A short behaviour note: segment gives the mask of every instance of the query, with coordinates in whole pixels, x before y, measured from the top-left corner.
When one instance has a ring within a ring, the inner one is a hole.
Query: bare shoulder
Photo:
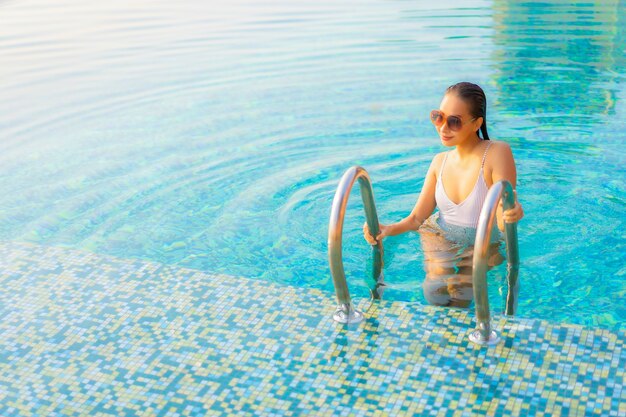
[[[434,172],[435,176],[437,176],[443,161],[446,151],[441,151],[443,152],[438,153],[434,156],[430,165],[430,169]]]
[[[515,162],[513,156],[510,144],[506,142],[502,141],[493,140],[491,145],[487,153],[485,161],[485,169],[491,173],[497,166],[501,169],[508,166],[515,166]]]
[[[438,153],[433,157],[433,163],[439,165],[437,166],[441,165],[442,162],[447,151],[443,151]]]
[[[494,140],[490,140],[491,144],[489,153],[494,152],[492,153],[499,154],[510,154],[512,153],[510,144],[506,142],[502,141]]]
[[[487,153],[486,164],[492,165],[498,161],[506,161],[512,159],[512,152],[510,144],[504,141],[490,140],[491,144]]]

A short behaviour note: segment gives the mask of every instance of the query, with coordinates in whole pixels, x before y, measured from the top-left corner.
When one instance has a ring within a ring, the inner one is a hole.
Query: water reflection
[[[503,115],[530,116],[540,124],[576,126],[580,127],[598,120],[598,116],[614,114],[620,74],[626,64],[623,46],[626,23],[626,8],[620,0],[597,1],[560,0],[549,2],[518,2],[507,0],[494,0],[494,52],[492,57],[496,71],[493,84],[499,93],[499,100],[494,104]],[[565,120],[564,115],[572,117]]]
[[[473,298],[473,258],[476,229],[458,227],[442,224],[438,211],[423,223],[419,230],[421,245],[424,255],[424,267],[426,274],[422,285],[425,299],[432,305],[459,307],[469,307]],[[491,243],[488,250],[488,270],[503,263],[505,257],[502,250],[503,246],[502,235],[495,226],[492,230]]]

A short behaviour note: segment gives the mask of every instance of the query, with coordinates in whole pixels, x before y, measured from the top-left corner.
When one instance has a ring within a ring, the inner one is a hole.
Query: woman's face
[[[444,113],[446,119],[444,124],[435,127],[444,146],[455,146],[461,144],[470,139],[476,139],[476,132],[482,124],[483,118],[479,117],[472,121],[473,117],[469,111],[469,105],[454,93],[445,95],[440,105],[439,110]],[[450,116],[457,116],[461,118],[462,126],[460,130],[454,131],[450,129],[446,118]]]

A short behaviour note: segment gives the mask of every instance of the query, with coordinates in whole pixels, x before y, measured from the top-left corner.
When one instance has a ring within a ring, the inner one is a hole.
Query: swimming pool
[[[401,1],[329,2],[266,2],[238,1],[225,6],[191,0],[182,7],[161,1],[116,2],[47,2],[37,0],[0,3],[1,96],[0,101],[0,240],[62,246],[131,259],[139,259],[317,289],[332,290],[325,245],[330,204],[341,174],[351,165],[365,166],[372,178],[380,221],[386,223],[398,221],[412,209],[433,154],[443,149],[428,120],[427,111],[438,106],[444,87],[461,80],[475,81],[486,89],[491,136],[510,142],[518,165],[518,192],[527,216],[519,225],[521,266],[518,316],[605,327],[620,326],[626,316],[623,137],[626,126],[625,87],[626,9],[620,1],[529,3],[497,1],[474,2],[472,8],[450,0],[427,5]],[[422,302],[423,258],[416,233],[385,240],[387,300]],[[356,191],[349,204],[344,233],[344,264],[354,297],[366,297],[369,248],[360,235],[363,217]],[[495,283],[504,275],[503,266],[489,273]],[[497,285],[490,285],[494,305],[498,305]]]

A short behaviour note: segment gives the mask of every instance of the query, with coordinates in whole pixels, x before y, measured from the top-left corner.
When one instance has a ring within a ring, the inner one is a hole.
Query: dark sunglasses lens
[[[454,131],[459,130],[460,130],[462,126],[462,122],[461,119],[457,116],[449,116],[447,120],[448,125],[450,129]]]
[[[438,125],[444,124],[443,123],[443,115],[438,111],[431,111],[430,117],[433,124]]]

